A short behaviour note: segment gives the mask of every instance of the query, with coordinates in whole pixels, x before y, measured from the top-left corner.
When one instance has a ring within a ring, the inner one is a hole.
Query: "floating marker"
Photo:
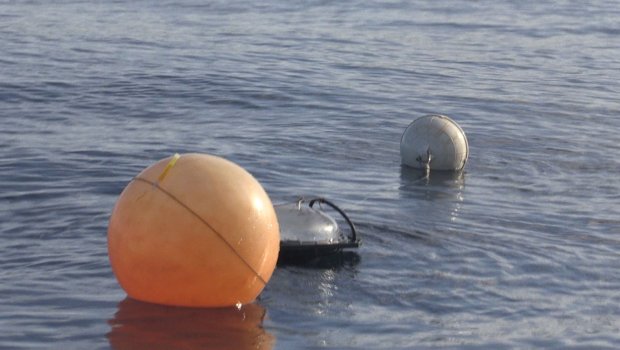
[[[238,165],[221,158],[204,154],[184,154],[163,159],[144,170],[131,181],[120,195],[111,215],[108,231],[108,250],[112,269],[122,287],[130,297],[138,300],[166,305],[208,307],[232,306],[252,302],[263,289],[273,273],[278,256],[280,239],[278,221],[270,199],[256,179]]]
[[[415,120],[407,127],[402,136],[400,146],[400,151],[402,163],[413,168],[425,169],[426,171],[435,170],[460,170],[464,167],[468,157],[469,152],[467,139],[464,132],[456,122],[448,117],[441,115],[427,115]]]

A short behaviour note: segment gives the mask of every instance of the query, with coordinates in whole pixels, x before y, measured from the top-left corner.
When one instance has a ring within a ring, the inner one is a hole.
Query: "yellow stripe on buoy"
[[[181,156],[177,153],[175,153],[172,157],[172,158],[168,163],[158,178],[157,183],[162,182],[167,175],[170,170],[176,163]]]

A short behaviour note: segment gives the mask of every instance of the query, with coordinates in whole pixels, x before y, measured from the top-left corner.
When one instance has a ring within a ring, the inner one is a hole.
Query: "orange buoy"
[[[113,210],[108,227],[108,250],[112,269],[122,288],[134,299],[161,304],[181,306],[216,307],[244,304],[253,301],[262,290],[272,275],[278,257],[280,240],[278,222],[271,200],[257,180],[241,167],[220,157],[203,154],[184,154],[163,159],[144,170],[130,182],[121,194]]]

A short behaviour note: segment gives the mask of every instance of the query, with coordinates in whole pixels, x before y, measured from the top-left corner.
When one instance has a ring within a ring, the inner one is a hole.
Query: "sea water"
[[[620,348],[620,40],[620,6],[614,1],[331,1],[48,1],[0,1],[0,348],[59,348],[92,349],[181,348],[290,349],[303,348],[401,349],[413,348]],[[324,196],[343,208],[357,225],[363,244],[359,250],[325,266],[279,266],[257,302],[238,309],[208,310],[161,307],[129,300],[114,278],[107,258],[106,233],[110,212],[123,187],[143,168],[176,152],[206,152],[228,158],[250,171],[263,185],[275,203],[293,201],[299,196]],[[471,156],[462,174],[431,173],[425,181],[417,171],[400,167],[399,138],[412,119],[431,113],[447,114],[466,131]]]

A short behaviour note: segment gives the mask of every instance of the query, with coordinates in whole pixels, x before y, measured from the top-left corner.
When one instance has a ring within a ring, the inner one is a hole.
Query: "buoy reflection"
[[[464,198],[463,193],[465,185],[464,175],[463,171],[431,171],[428,174],[421,170],[405,166],[401,166],[400,183],[399,189],[400,197],[406,199],[416,199],[418,203],[423,203],[427,201],[431,203],[435,203],[430,209],[429,215],[439,215],[436,208],[448,208],[450,220],[454,220],[458,217]],[[436,202],[441,202],[443,206],[437,206]],[[418,208],[418,210],[423,210],[423,208]],[[426,214],[419,213],[421,216]]]
[[[128,298],[118,304],[118,310],[109,322],[111,330],[107,335],[111,348],[118,350],[131,349],[272,349],[275,342],[274,336],[264,330],[262,324],[266,311],[263,307],[255,303],[244,305],[239,308],[234,307],[224,308],[190,308],[165,306],[141,302]]]

